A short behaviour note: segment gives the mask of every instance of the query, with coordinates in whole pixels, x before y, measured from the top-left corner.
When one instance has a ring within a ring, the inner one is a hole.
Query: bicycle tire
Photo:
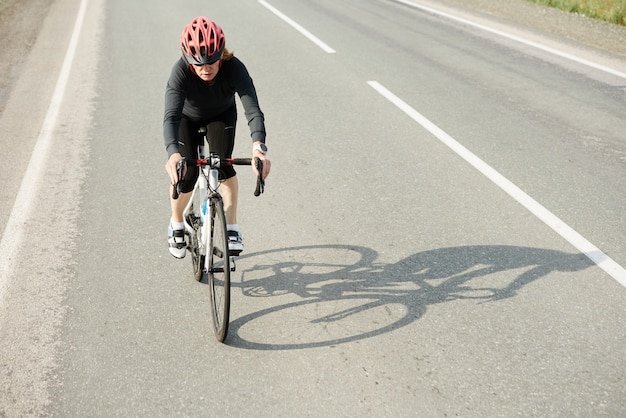
[[[205,263],[209,286],[211,314],[213,326],[216,338],[222,343],[225,339],[228,331],[230,303],[230,257],[228,249],[228,240],[223,202],[221,196],[217,195],[211,197],[211,205],[210,234],[208,242]]]

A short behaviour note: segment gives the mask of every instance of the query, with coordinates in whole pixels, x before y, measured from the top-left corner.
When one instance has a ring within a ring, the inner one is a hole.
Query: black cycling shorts
[[[203,142],[203,135],[197,131],[202,127],[207,127],[207,137],[209,144],[209,150],[204,149],[208,157],[208,151],[216,153],[222,158],[231,158],[233,153],[237,115],[236,107],[232,108],[213,119],[199,122],[194,121],[182,115],[179,131],[179,150],[182,156],[189,159],[198,159],[198,146]],[[193,191],[199,172],[199,167],[192,166],[188,168],[181,185],[181,192],[186,193]],[[235,169],[231,166],[226,166],[220,169],[219,178],[221,180],[232,178],[236,175]]]

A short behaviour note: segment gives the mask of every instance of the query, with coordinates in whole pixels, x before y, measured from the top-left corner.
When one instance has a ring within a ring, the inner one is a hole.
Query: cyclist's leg
[[[198,155],[197,148],[202,140],[202,135],[198,133],[199,126],[183,116],[181,120],[179,131],[179,151],[183,157],[191,159],[196,159]],[[187,172],[183,180],[181,189],[181,193],[178,199],[173,199],[170,197],[172,216],[172,220],[176,222],[183,222],[183,212],[189,200],[199,173],[199,167],[192,166],[187,168]],[[170,188],[170,196],[172,195]]]
[[[215,152],[219,154],[220,158],[228,158],[232,157],[234,145],[237,115],[235,106],[221,115],[217,121],[208,124],[207,129],[207,138],[211,152]],[[223,198],[227,224],[232,225],[237,224],[238,183],[235,169],[231,166],[227,166],[221,170],[219,179],[222,181],[220,188],[220,193]]]
[[[220,187],[221,192],[219,193],[222,195],[224,203],[224,207],[226,215],[226,221],[228,225],[237,225],[237,214],[238,192],[238,180],[236,175],[230,178],[223,181]]]
[[[199,171],[197,167],[188,167],[187,172],[182,182],[181,193],[177,199],[172,199],[172,188],[170,187],[170,194],[171,217],[168,228],[168,244],[170,253],[177,258],[184,258],[186,254],[187,244],[185,237],[185,229],[183,219],[183,212],[191,196]],[[188,158],[197,158],[197,151],[198,137],[202,140],[202,136],[197,133],[198,128],[190,121],[183,117],[181,121],[179,132],[179,150],[182,156]]]
[[[232,166],[226,166],[220,173],[220,179],[221,183],[220,190],[223,200],[229,238],[229,249],[232,255],[238,255],[243,249],[243,245],[237,222],[238,182],[236,172]],[[219,120],[208,125],[207,137],[211,151],[219,154],[221,158],[231,158],[234,146],[236,122],[237,116],[235,107],[221,115]]]

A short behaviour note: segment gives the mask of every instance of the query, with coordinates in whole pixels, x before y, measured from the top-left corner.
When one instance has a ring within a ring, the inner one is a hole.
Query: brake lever
[[[181,182],[186,170],[186,161],[184,157],[179,160],[177,164],[177,168],[178,180],[174,186],[172,192],[172,199],[176,200],[180,196]]]
[[[254,157],[255,164],[258,174],[257,182],[256,187],[254,194],[257,197],[264,192],[264,188],[265,182],[263,178],[263,161],[258,157]]]

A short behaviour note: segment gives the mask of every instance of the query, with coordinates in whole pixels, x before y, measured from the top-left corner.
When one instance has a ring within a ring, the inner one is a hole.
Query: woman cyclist
[[[248,123],[252,140],[252,156],[263,160],[263,179],[269,174],[271,162],[266,156],[264,115],[259,106],[256,91],[245,65],[226,49],[224,33],[219,25],[205,17],[199,16],[194,19],[183,29],[180,40],[182,56],[174,65],[166,86],[164,121],[164,140],[169,159],[165,167],[172,185],[178,183],[177,164],[182,157],[197,159],[197,146],[204,140],[198,129],[206,126],[210,150],[219,154],[221,158],[231,157],[233,151],[237,116],[235,93],[239,95]],[[183,258],[186,253],[183,212],[189,200],[199,173],[198,167],[189,167],[181,180],[181,193],[178,199],[171,199],[171,217],[168,233],[169,250],[174,257]],[[244,249],[236,217],[237,206],[238,184],[235,170],[229,166],[220,171],[221,191],[224,201],[231,254],[238,254]]]

